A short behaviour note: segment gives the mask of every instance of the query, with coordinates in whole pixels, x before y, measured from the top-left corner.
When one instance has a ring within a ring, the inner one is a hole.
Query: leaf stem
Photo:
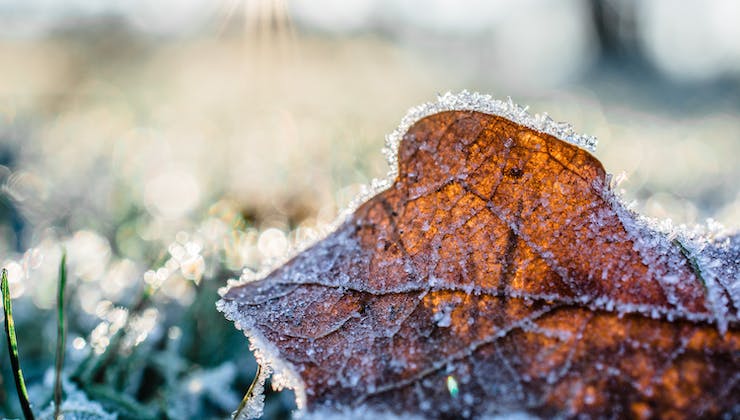
[[[12,316],[12,306],[7,275],[7,270],[3,267],[1,277],[0,286],[3,297],[3,306],[5,317],[5,327],[11,364],[13,372],[19,400],[24,416],[26,420],[32,420],[35,418],[31,408],[25,383],[19,361],[17,340],[15,330],[14,322]]]
[[[67,279],[66,260],[66,251],[63,251],[59,269],[58,297],[57,302],[58,313],[57,338],[55,365],[54,407],[54,415],[53,419],[56,420],[60,417],[60,413],[63,393],[62,380],[62,373],[65,353],[66,337],[66,329],[64,313],[65,301],[65,292]]]

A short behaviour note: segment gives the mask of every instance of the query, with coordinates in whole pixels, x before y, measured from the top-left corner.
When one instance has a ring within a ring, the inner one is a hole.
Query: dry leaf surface
[[[446,111],[427,116],[412,125],[398,146],[398,173],[392,185],[360,206],[337,230],[263,279],[230,288],[219,307],[248,334],[264,358],[289,377],[308,411],[362,406],[394,413],[411,413],[429,417],[472,417],[511,412],[524,412],[540,416],[637,417],[696,418],[740,414],[740,353],[738,257],[739,236],[694,242],[683,236],[657,232],[624,207],[611,191],[602,165],[587,150],[499,116],[472,111]]]

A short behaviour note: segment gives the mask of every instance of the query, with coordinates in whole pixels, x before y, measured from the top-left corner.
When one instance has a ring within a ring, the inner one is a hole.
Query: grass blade
[[[59,268],[58,298],[57,303],[58,312],[57,341],[55,363],[54,409],[54,419],[59,419],[63,393],[62,384],[62,372],[65,354],[66,336],[66,329],[64,313],[65,303],[65,292],[67,279],[66,262],[66,251],[63,252]]]
[[[246,406],[253,394],[260,377],[262,368],[258,362],[257,366],[257,370],[254,378],[250,386],[244,396],[238,408],[233,414],[232,419],[239,419],[243,410],[244,410]]]
[[[17,342],[12,314],[12,306],[7,275],[7,270],[3,268],[1,277],[0,286],[3,297],[3,305],[5,316],[5,326],[11,363],[20,404],[26,420],[30,420],[35,418],[31,408],[19,360]]]

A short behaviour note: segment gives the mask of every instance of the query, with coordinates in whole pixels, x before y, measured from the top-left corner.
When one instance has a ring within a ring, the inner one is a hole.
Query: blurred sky
[[[689,1],[656,0],[648,2],[607,0],[593,1],[568,0],[556,3],[540,0],[525,0],[515,4],[504,0],[471,0],[467,1],[439,0],[361,0],[349,2],[338,0],[177,0],[112,2],[99,0],[3,0],[0,4],[0,34],[6,38],[42,37],[66,25],[103,17],[116,17],[126,22],[133,31],[159,36],[180,37],[206,33],[223,17],[223,10],[248,14],[282,13],[303,27],[334,34],[351,34],[375,32],[391,33],[402,38],[406,31],[422,30],[445,36],[467,38],[490,32],[489,46],[530,48],[518,53],[535,65],[557,60],[561,64],[550,70],[559,75],[588,63],[595,50],[593,43],[597,28],[588,19],[595,7],[603,8],[616,37],[635,38],[651,61],[663,72],[678,79],[699,80],[728,75],[736,77],[740,74],[740,3],[731,0]]]
[[[8,242],[28,246],[46,227],[71,231],[88,227],[116,240],[125,221],[135,217],[140,237],[165,236],[199,220],[215,202],[226,199],[261,228],[287,231],[299,225],[329,223],[364,183],[384,175],[383,140],[409,108],[449,90],[476,90],[530,106],[530,111],[548,114],[600,139],[596,155],[610,172],[623,175],[625,196],[647,214],[693,224],[711,216],[736,229],[740,218],[739,169],[740,141],[740,3],[733,1],[565,1],[321,0],[182,0],[113,2],[98,0],[0,0],[0,165],[7,215],[0,229]]]

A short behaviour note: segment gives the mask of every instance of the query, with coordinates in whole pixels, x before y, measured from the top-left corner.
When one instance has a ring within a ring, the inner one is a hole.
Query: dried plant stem
[[[5,317],[5,327],[7,338],[9,354],[19,400],[25,419],[30,420],[35,418],[31,408],[19,360],[17,342],[13,318],[12,317],[12,306],[7,275],[7,270],[3,268],[1,278],[0,287],[2,291],[3,299],[3,305]]]

